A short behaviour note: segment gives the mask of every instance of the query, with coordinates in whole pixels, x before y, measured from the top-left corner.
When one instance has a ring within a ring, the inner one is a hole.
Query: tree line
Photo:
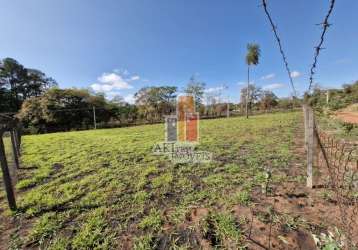
[[[117,96],[110,100],[106,99],[104,93],[95,93],[87,89],[60,89],[55,80],[38,70],[26,68],[15,60],[10,58],[4,58],[0,64],[0,112],[16,112],[28,133],[39,133],[87,129],[92,128],[95,122],[100,127],[114,127],[145,123],[155,123],[163,120],[164,115],[174,114],[176,110],[176,100],[179,92],[189,94],[194,96],[197,111],[201,117],[209,117],[226,116],[230,111],[230,114],[244,114],[246,105],[250,112],[271,110],[276,108],[287,109],[298,107],[298,103],[289,98],[279,99],[272,91],[264,90],[252,84],[245,88],[241,88],[241,99],[240,103],[235,104],[222,97],[220,93],[207,91],[205,82],[198,81],[195,77],[191,77],[184,89],[179,90],[176,86],[153,86],[143,87],[134,94],[135,103],[127,103],[122,96]]]
[[[47,76],[42,72],[40,70],[28,68],[25,67],[14,59],[10,58],[6,58],[0,61],[0,112],[15,112],[20,109],[22,104],[27,98],[39,96],[43,94],[47,90],[57,85],[56,81],[52,78]]]
[[[358,103],[358,81],[353,82],[355,83],[349,84],[342,84],[342,88],[332,89],[334,88],[329,89],[325,89],[318,85],[313,89],[313,93],[309,98],[310,103],[319,110],[324,111],[324,110],[335,111],[346,107],[352,104]]]

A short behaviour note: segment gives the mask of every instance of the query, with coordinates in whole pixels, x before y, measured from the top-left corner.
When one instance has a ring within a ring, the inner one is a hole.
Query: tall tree
[[[268,90],[265,90],[261,92],[260,99],[260,108],[263,110],[269,110],[273,107],[277,106],[278,102],[278,98],[272,91]]]
[[[6,58],[2,60],[0,68],[0,87],[8,91],[10,95],[10,111],[15,111],[19,109],[21,104],[20,97],[21,99],[20,92],[22,88],[23,90],[23,86],[26,80],[27,70],[19,63],[15,60],[11,58]]]
[[[247,89],[250,90],[249,86],[250,82],[250,66],[253,65],[258,65],[259,63],[260,52],[260,48],[258,44],[250,43],[247,46],[246,64],[248,65],[248,69],[247,74],[248,78],[247,85]],[[248,90],[247,92],[247,96],[246,107],[245,106],[246,112],[246,118],[248,118],[248,107],[249,99],[250,95]]]
[[[119,95],[116,95],[112,98],[111,103],[112,103],[119,106],[123,106],[127,104],[124,98],[125,97],[123,97]]]
[[[14,59],[10,58],[6,58],[0,61],[0,95],[7,97],[1,100],[0,106],[7,107],[7,111],[15,111],[19,110],[23,101],[30,97],[42,95],[47,89],[57,85],[54,79],[48,77],[42,72],[38,70],[34,69],[30,69],[26,68]],[[7,101],[7,104],[3,103],[3,101]]]
[[[161,119],[163,114],[169,114],[175,110],[175,101],[176,97],[177,87],[173,86],[162,86],[160,87],[145,87],[139,90],[135,95],[136,104],[138,108],[139,113],[147,119],[152,121]]]
[[[200,82],[196,80],[195,76],[192,76],[190,79],[189,83],[188,83],[186,88],[184,90],[185,93],[190,95],[194,96],[195,103],[196,107],[196,110],[199,111],[200,107],[202,104],[204,95],[205,85],[207,85],[203,82]]]
[[[39,70],[35,69],[27,69],[27,73],[25,83],[22,89],[23,100],[24,99],[25,101],[28,97],[39,96],[45,92],[47,90],[53,87],[57,86],[57,85],[56,81],[52,78],[51,77],[47,77],[44,73]]]
[[[242,104],[246,106],[247,106],[250,111],[253,106],[253,104],[257,103],[259,99],[262,94],[262,89],[258,87],[253,84],[249,84],[249,88],[246,87],[241,89],[240,97],[241,103]]]

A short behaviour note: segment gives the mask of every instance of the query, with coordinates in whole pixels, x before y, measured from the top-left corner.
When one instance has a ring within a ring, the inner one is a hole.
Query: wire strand
[[[278,34],[276,25],[275,25],[267,8],[267,2],[266,0],[262,0],[262,5],[264,9],[266,15],[272,28],[272,30],[276,39],[279,49],[281,55],[289,78],[291,87],[293,92],[293,96],[296,97],[297,97],[297,92],[294,85],[291,73],[287,60],[287,58],[282,45],[281,40]]]
[[[318,25],[323,25],[323,30],[320,37],[320,41],[317,47],[315,47],[315,51],[313,63],[310,70],[310,75],[309,79],[310,81],[309,85],[308,92],[310,92],[313,86],[313,83],[315,71],[317,64],[318,59],[320,52],[323,48],[322,48],[327,30],[331,25],[328,21],[329,18],[332,13],[334,7],[335,1],[336,0],[331,0],[330,2],[330,6],[327,14],[325,17],[323,22]]]

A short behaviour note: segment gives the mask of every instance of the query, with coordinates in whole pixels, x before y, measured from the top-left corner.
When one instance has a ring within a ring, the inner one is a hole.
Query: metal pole
[[[93,107],[93,115],[94,129],[98,128],[97,127],[96,122],[96,113],[94,105]]]
[[[2,136],[4,132],[0,132],[0,163],[3,175],[3,179],[7,196],[8,203],[11,210],[15,210],[17,209],[16,202],[14,194],[13,188],[9,171],[6,158],[5,153],[4,145]]]

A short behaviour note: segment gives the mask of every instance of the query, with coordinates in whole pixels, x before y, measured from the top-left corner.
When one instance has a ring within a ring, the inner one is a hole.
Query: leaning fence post
[[[0,131],[0,163],[2,171],[4,184],[5,185],[5,189],[7,196],[8,203],[11,210],[16,210],[17,208],[14,193],[11,179],[9,171],[5,154],[5,150],[3,140],[3,135],[4,131]]]
[[[12,130],[11,130],[10,134],[12,147],[14,159],[15,165],[18,170],[19,168],[19,155],[20,157],[19,150],[20,152],[18,145],[16,137],[16,133],[14,129]]]
[[[306,142],[307,162],[307,187],[312,188],[313,186],[313,168],[315,145],[315,140],[314,135],[315,137],[314,130],[314,113],[312,107],[308,105],[305,105],[305,138]]]

